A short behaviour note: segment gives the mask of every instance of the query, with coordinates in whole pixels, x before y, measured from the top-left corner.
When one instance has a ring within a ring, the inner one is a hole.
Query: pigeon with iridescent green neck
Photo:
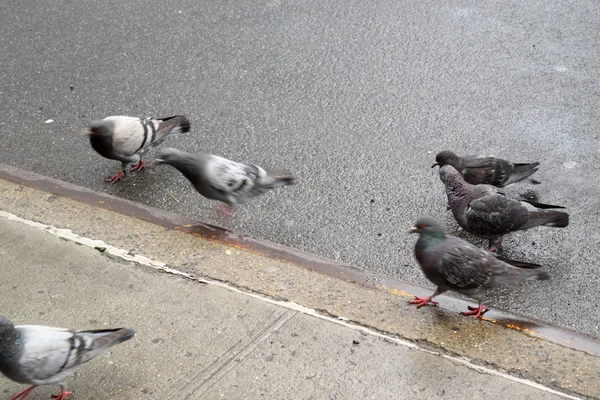
[[[131,339],[136,333],[132,330],[122,328],[82,331],[75,331],[45,326],[31,325],[14,326],[11,321],[4,316],[0,316],[0,371],[8,378],[19,383],[32,385],[13,396],[10,400],[23,400],[36,386],[47,385],[60,385],[61,393],[52,397],[56,400],[63,400],[73,393],[66,390],[65,380],[73,374],[78,366],[94,358],[107,348]]]
[[[510,284],[528,280],[546,280],[550,278],[549,274],[538,269],[540,265],[512,260],[505,258],[479,248],[468,242],[459,238],[445,234],[440,223],[436,219],[429,217],[420,217],[409,232],[420,234],[415,246],[415,256],[419,263],[426,278],[437,286],[436,291],[428,297],[417,297],[409,304],[416,304],[418,309],[427,304],[438,304],[432,301],[432,298],[449,290],[477,299],[479,303],[478,307],[468,307],[470,311],[464,311],[462,315],[473,315],[476,319],[490,309],[482,305],[486,289],[497,286]]]

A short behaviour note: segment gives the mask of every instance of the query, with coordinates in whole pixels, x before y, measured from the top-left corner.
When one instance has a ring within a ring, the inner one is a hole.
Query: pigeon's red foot
[[[225,203],[219,203],[217,207],[217,211],[222,215],[230,218],[234,215],[234,211],[232,207],[229,205]]]
[[[409,304],[416,304],[418,309],[428,304],[435,305],[439,304],[436,302],[431,301],[432,296],[424,297],[419,297],[415,296],[415,299],[409,302]]]
[[[138,163],[136,163],[131,166],[131,170],[137,172],[142,171],[145,165],[149,164],[149,162],[146,162],[141,159],[140,159]]]
[[[488,311],[489,311],[489,308],[481,304],[480,303],[478,307],[468,306],[468,309],[471,311],[467,311],[460,313],[464,316],[468,316],[473,315],[475,319],[480,318]]]
[[[493,252],[499,252],[500,250],[501,245],[503,241],[503,237],[499,237],[495,243],[494,242],[493,240],[490,240],[488,251]],[[497,247],[494,247],[494,243],[496,246]]]
[[[55,400],[65,400],[67,397],[72,395],[74,393],[72,392],[66,391],[66,389],[62,388],[61,391],[62,392],[58,395],[51,395],[51,398]]]
[[[110,176],[105,179],[105,182],[114,183],[115,183],[121,179],[125,174],[124,171],[120,170],[118,173],[113,176]]]
[[[30,392],[37,386],[33,385],[24,389],[12,397],[11,400],[20,400],[25,399]]]

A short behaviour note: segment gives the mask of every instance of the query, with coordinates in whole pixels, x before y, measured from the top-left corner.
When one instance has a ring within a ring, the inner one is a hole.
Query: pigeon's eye
[[[416,227],[419,229],[424,229],[426,228],[426,224],[420,223],[422,224],[418,224]]]

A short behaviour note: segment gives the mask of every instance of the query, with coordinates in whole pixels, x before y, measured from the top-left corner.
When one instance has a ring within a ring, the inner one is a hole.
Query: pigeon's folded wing
[[[205,173],[205,177],[211,186],[220,191],[232,194],[247,192],[252,188],[260,170],[255,166],[239,163],[217,156],[212,156],[206,165]]]
[[[476,289],[484,286],[489,279],[492,273],[492,268],[493,256],[482,250],[473,246],[454,246],[446,249],[442,258],[442,267],[440,273],[443,279],[447,282],[449,287],[458,290],[465,290]]]
[[[75,347],[74,336],[74,332],[64,329],[43,326],[31,325],[24,325],[18,327],[23,343],[23,350],[19,360],[19,364],[22,374],[31,379],[42,380],[50,378],[58,374],[63,370],[72,366],[75,361],[72,356]]]

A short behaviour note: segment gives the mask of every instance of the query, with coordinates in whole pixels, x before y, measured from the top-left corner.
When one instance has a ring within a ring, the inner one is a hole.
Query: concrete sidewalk
[[[0,235],[2,312],[18,323],[36,323],[85,328],[123,326],[135,329],[137,334],[134,339],[111,349],[107,353],[83,367],[69,386],[78,399],[382,399],[480,398],[559,399],[555,395],[497,376],[489,376],[429,353],[289,308],[281,306],[213,284],[204,284],[109,257],[96,250],[60,239],[41,230],[2,218],[0,222]],[[2,380],[2,399],[17,392],[23,386]],[[55,388],[37,388],[31,399],[47,399]]]
[[[429,291],[412,287],[409,292],[391,290],[383,283],[374,288],[339,278],[354,272],[340,267],[336,273],[324,274],[296,264],[241,249],[238,235],[228,234],[229,246],[215,228],[213,241],[199,235],[181,218],[29,173],[20,174],[29,185],[0,180],[0,312],[19,324],[33,323],[76,328],[126,327],[135,329],[138,336],[85,365],[68,384],[79,399],[368,399],[476,399],[600,398],[600,362],[595,339],[566,331],[563,343],[538,337],[545,327],[508,329],[491,319],[482,322],[460,317],[452,307],[465,305],[457,299],[441,295],[440,306],[417,310],[407,304],[412,294],[423,295]],[[8,398],[23,387],[0,378],[0,399]],[[44,399],[57,388],[37,388],[31,399]],[[168,227],[166,222],[179,220],[182,226]],[[491,316],[503,315],[492,309]]]

